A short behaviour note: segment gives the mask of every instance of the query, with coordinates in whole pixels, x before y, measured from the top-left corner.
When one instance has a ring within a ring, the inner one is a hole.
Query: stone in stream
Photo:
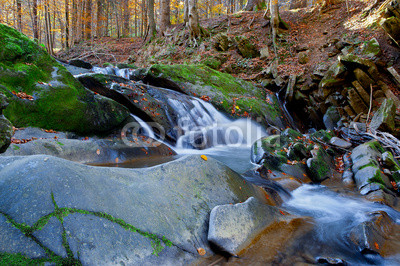
[[[0,92],[0,153],[4,152],[9,146],[11,143],[11,139],[13,135],[13,126],[9,120],[2,114],[3,110],[8,106],[8,102],[6,97],[4,94]]]
[[[313,182],[317,182],[317,183],[321,182],[326,179],[331,177],[334,173],[332,169],[333,168],[332,159],[327,153],[324,148],[320,147],[322,146],[317,145],[317,147],[311,152],[314,154],[313,157],[308,159],[307,162],[307,166],[310,178]]]
[[[208,222],[210,212],[215,206],[246,201],[250,196],[264,202],[265,192],[247,182],[239,175],[221,163],[211,158],[206,161],[198,156],[188,156],[169,163],[149,168],[133,169],[88,166],[46,155],[32,155],[34,156],[0,157],[0,225],[3,229],[0,232],[0,253],[7,252],[14,257],[19,252],[30,258],[44,257],[44,262],[56,259],[61,262],[78,260],[84,265],[113,264],[149,265],[160,264],[190,264],[200,257],[197,252],[198,247],[204,249],[207,257],[213,254],[207,239]],[[32,239],[58,254],[51,258]],[[13,221],[15,227],[10,226],[5,220]],[[63,250],[70,251],[67,258]],[[66,241],[59,241],[62,236]]]
[[[150,138],[139,135],[135,141],[125,143],[121,140],[91,140],[63,139],[41,139],[33,140],[23,144],[13,144],[0,156],[20,156],[44,154],[61,158],[81,163],[92,164],[107,164],[124,163],[140,159],[157,157],[161,160],[164,157],[169,157],[177,153],[164,144]]]
[[[286,120],[277,98],[274,93],[266,93],[266,91],[255,86],[249,82],[234,77],[226,73],[222,73],[202,65],[165,65],[157,64],[145,69],[138,70],[134,80],[140,80],[144,83],[158,87],[179,91],[191,95],[199,97],[205,95],[210,98],[209,102],[214,105],[217,109],[233,117],[238,117],[246,114],[253,119],[262,118],[262,123],[266,126],[272,125],[282,129],[290,125]]]
[[[254,238],[269,227],[271,227],[282,221],[288,221],[293,218],[293,217],[282,212],[280,212],[278,208],[267,205],[252,197],[245,202],[233,205],[222,205],[214,207],[210,215],[210,220],[207,240],[221,250],[235,256],[242,250],[251,243]]]
[[[93,68],[93,66],[89,63],[85,61],[78,59],[72,59],[74,60],[70,60],[68,63],[73,66],[81,68],[87,69],[89,70]]]
[[[389,178],[382,171],[379,164],[378,159],[382,157],[383,149],[379,142],[375,140],[363,144],[353,149],[351,156],[353,163],[352,171],[353,171],[356,184],[359,190],[363,189],[362,192],[363,194],[367,194],[378,189],[376,185],[368,185],[377,183],[376,184],[383,188],[392,188]]]
[[[86,89],[60,64],[53,58],[38,44],[16,30],[0,24],[0,78],[0,92],[4,93],[8,99],[9,103],[3,113],[16,127],[32,126],[49,129],[74,132],[82,134],[93,134],[107,132],[119,126],[130,115],[126,108],[112,100],[96,94]]]
[[[373,252],[379,253],[383,257],[389,257],[395,255],[400,249],[400,244],[399,240],[400,236],[400,225],[391,219],[386,212],[382,211],[376,211],[368,214],[369,218],[367,221],[363,222],[354,228],[350,233],[349,238],[357,247],[363,254]]]
[[[330,144],[331,144],[338,147],[346,149],[351,148],[352,144],[349,142],[337,137],[333,137],[332,139],[331,137]]]

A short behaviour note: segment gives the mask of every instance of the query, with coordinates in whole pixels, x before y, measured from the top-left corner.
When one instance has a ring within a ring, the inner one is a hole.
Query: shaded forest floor
[[[269,65],[274,57],[268,20],[263,17],[263,11],[257,12],[242,12],[228,16],[226,15],[210,19],[203,19],[200,24],[209,31],[210,35],[195,44],[190,41],[189,34],[182,24],[174,25],[169,29],[168,36],[156,39],[150,43],[145,44],[142,38],[132,38],[114,39],[109,37],[96,39],[92,42],[82,43],[74,47],[67,52],[62,52],[57,56],[66,61],[75,58],[81,58],[99,66],[105,63],[125,63],[129,60],[139,67],[145,67],[155,63],[170,64],[185,64],[208,63],[212,60],[215,69],[249,80],[256,80],[259,73]],[[398,51],[384,32],[375,21],[377,16],[375,11],[380,7],[372,0],[365,1],[349,1],[349,8],[344,1],[321,12],[320,7],[281,11],[281,17],[291,28],[286,31],[282,31],[278,40],[278,50],[279,63],[278,70],[280,75],[284,76],[292,74],[310,74],[316,64],[336,60],[336,56],[332,52],[333,44],[338,40],[356,44],[375,38],[377,39],[383,52],[380,60],[396,65],[400,63]],[[229,37],[244,36],[254,43],[259,50],[268,46],[269,54],[266,58],[243,58],[235,47],[223,52],[214,49],[214,37],[219,33],[224,33]],[[307,64],[300,64],[298,59],[299,51],[310,50]]]

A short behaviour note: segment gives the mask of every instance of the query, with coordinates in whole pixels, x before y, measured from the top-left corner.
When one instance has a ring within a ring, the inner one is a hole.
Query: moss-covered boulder
[[[145,70],[138,71],[137,79],[143,80],[143,82],[154,86],[167,88],[183,92],[189,95],[200,97],[204,95],[210,97],[209,101],[221,111],[234,117],[250,117],[266,125],[273,125],[282,128],[286,128],[287,124],[284,114],[275,95],[260,88],[256,87],[249,82],[234,77],[228,74],[219,72],[203,65],[158,65],[152,66]]]
[[[371,129],[376,130],[386,131],[399,136],[399,132],[397,130],[395,125],[396,107],[392,99],[386,99],[374,115],[371,121],[370,126]]]
[[[124,107],[111,100],[95,94],[87,90],[61,65],[47,53],[44,49],[24,35],[13,29],[4,25],[0,24],[0,91],[6,95],[10,103],[4,111],[4,115],[17,127],[32,126],[51,129],[76,132],[83,134],[105,132],[117,126],[130,114]]]

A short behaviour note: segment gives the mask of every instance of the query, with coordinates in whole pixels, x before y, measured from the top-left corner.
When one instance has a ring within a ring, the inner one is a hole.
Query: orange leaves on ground
[[[201,155],[201,158],[206,161],[208,160],[207,156],[205,155]]]
[[[45,131],[43,132],[50,133],[59,133],[56,131],[51,129],[47,130],[46,129],[42,131]]]
[[[379,246],[377,242],[374,242],[375,247],[378,251],[379,250]]]
[[[206,101],[207,101],[207,102],[211,100],[212,99],[208,96],[204,95],[200,97],[201,100]]]
[[[33,101],[34,99],[34,97],[23,92],[18,92],[18,93],[14,91],[12,91],[12,95],[13,94],[19,98],[28,100]]]
[[[33,137],[29,139],[18,139],[12,138],[11,141],[12,144],[24,144],[34,140],[37,140],[37,138]]]

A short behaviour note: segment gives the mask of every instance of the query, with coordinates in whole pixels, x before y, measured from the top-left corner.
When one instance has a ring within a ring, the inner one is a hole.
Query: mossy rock
[[[260,53],[256,46],[247,38],[243,36],[238,36],[236,37],[235,38],[236,43],[239,53],[245,58],[255,58],[260,56]]]
[[[249,82],[234,77],[226,73],[222,73],[204,65],[162,65],[158,64],[150,67],[145,71],[138,71],[138,77],[145,83],[156,86],[176,90],[191,95],[199,97],[205,95],[210,96],[210,102],[221,111],[233,117],[239,117],[248,116],[266,125],[272,125],[281,128],[286,128],[287,124],[284,118],[284,114],[277,98],[274,94],[268,93],[263,89],[256,87]]]
[[[328,155],[324,148],[318,145],[318,149],[313,157],[314,158],[309,158],[307,161],[307,165],[309,173],[309,176],[313,182],[319,183],[326,179],[330,178],[333,174],[333,169],[332,171],[333,166],[331,162],[332,162],[332,158]]]
[[[120,124],[129,116],[129,112],[124,107],[113,101],[95,94],[87,90],[60,64],[54,59],[41,47],[19,32],[0,23],[0,91],[6,95],[10,103],[4,111],[4,115],[17,127],[24,127],[31,126],[62,131],[71,131],[83,134],[87,134],[105,132],[114,128]],[[31,99],[14,95],[20,92],[32,96]]]
[[[364,43],[361,48],[361,55],[369,59],[375,59],[379,56],[381,55],[381,49],[379,43],[376,38],[372,38],[372,39]]]

